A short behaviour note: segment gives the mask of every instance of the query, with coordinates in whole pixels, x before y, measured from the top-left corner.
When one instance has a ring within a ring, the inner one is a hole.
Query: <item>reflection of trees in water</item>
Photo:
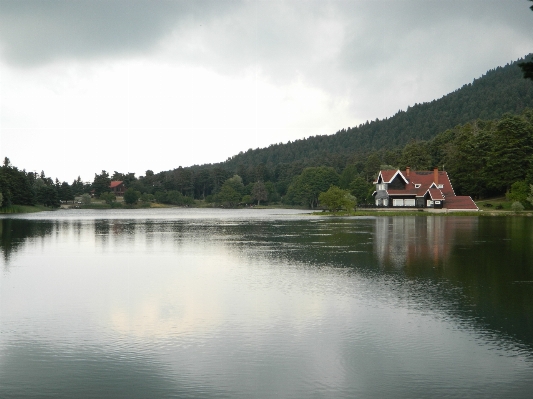
[[[451,253],[449,265],[441,276],[461,287],[471,307],[472,315],[478,318],[496,331],[503,331],[528,343],[533,345],[533,220],[529,218],[507,218],[480,218],[479,227],[476,231],[472,241],[458,240]]]
[[[486,329],[499,332],[533,346],[533,222],[530,218],[492,217],[471,218],[461,217],[453,218],[447,217],[380,218],[376,220],[374,249],[378,263],[384,270],[400,270],[409,278],[433,283],[442,287],[437,298],[451,304],[450,311],[461,317],[466,317]]]
[[[45,221],[36,221],[20,219],[7,219],[0,219],[0,249],[4,262],[4,266],[6,269],[11,258],[28,239],[39,237],[42,238],[51,234],[54,228],[55,222]]]

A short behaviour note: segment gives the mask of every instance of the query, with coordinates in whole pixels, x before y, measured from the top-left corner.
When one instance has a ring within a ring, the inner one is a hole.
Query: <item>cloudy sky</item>
[[[321,1],[127,0],[0,0],[0,157],[9,157],[14,165],[71,182],[78,175],[89,181],[100,170],[143,173],[149,168],[157,172],[182,166],[223,161],[237,152],[314,135],[332,134],[340,129],[378,118],[388,117],[412,104],[437,99],[490,70],[533,52],[533,13],[527,0],[363,0]]]

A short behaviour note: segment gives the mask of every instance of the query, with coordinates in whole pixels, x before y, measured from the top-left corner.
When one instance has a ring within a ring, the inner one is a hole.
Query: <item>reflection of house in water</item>
[[[432,265],[441,265],[447,260],[453,247],[460,240],[470,239],[477,225],[479,219],[466,217],[457,218],[443,217],[414,217],[376,217],[374,251],[381,266],[399,268],[412,265],[419,262],[428,263]]]

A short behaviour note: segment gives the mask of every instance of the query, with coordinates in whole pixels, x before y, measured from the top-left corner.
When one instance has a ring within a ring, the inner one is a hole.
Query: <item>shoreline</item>
[[[485,211],[481,210],[477,211],[455,211],[445,212],[423,211],[412,211],[408,210],[400,211],[391,211],[385,210],[381,211],[368,211],[364,211],[346,212],[348,211],[333,212],[323,211],[310,213],[315,216],[341,217],[356,216],[426,216],[442,216],[446,217],[451,216],[468,216],[487,217],[510,216],[533,217],[533,211],[511,212],[513,211]]]
[[[162,204],[150,204],[150,206],[126,206],[114,207],[107,204],[92,204],[88,206],[84,205],[77,207],[65,204],[58,208],[52,208],[36,205],[38,206],[15,205],[6,209],[0,209],[0,215],[35,213],[47,211],[66,210],[103,210],[101,211],[122,209],[126,210],[167,209],[171,208],[196,209],[222,209],[245,210],[284,209],[306,210],[310,216],[343,217],[381,217],[386,216],[390,217],[403,216],[437,216],[500,217],[504,216],[523,217],[533,217],[533,211],[531,210],[516,212],[505,210],[454,211],[448,211],[444,210],[440,212],[433,211],[409,210],[359,210],[349,212],[345,211],[331,212],[323,210],[319,211],[300,207],[286,206],[260,206],[236,208],[228,208],[201,206],[188,206],[190,207]]]

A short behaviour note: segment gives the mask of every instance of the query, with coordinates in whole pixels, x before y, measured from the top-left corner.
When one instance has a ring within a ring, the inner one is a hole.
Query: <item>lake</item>
[[[530,398],[533,391],[533,218],[432,216],[327,218],[311,216],[294,210],[169,209],[135,210],[64,210],[0,218],[0,398],[269,398]]]

